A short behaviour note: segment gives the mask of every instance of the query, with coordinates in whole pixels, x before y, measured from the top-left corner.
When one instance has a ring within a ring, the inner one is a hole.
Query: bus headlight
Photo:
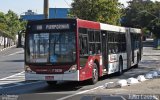
[[[71,71],[75,72],[77,69],[77,65],[72,65],[70,69],[68,70]]]
[[[25,72],[29,73],[33,73],[33,72],[30,68],[30,67],[26,65],[24,68]]]
[[[69,70],[64,73],[73,73],[77,71],[77,65],[72,65]]]

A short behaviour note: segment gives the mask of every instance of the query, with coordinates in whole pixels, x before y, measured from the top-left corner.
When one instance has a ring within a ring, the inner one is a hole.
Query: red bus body
[[[30,44],[29,38],[28,34],[30,34],[32,29],[32,25],[38,25],[40,26],[37,26],[42,28],[43,22],[42,24],[41,21],[37,21],[29,22],[27,29],[26,37],[25,52],[25,72],[26,80],[37,80],[56,81],[62,80],[69,81],[82,81],[90,79],[94,78],[93,77],[93,65],[95,62],[98,68],[98,77],[100,77],[104,75],[113,73],[118,71],[119,69],[117,67],[121,59],[123,60],[124,68],[122,66],[122,70],[124,70],[130,67],[131,66],[127,66],[130,65],[138,64],[138,61],[134,60],[134,59],[138,59],[139,61],[138,57],[133,59],[134,63],[134,64],[130,60],[130,56],[127,55],[131,53],[131,49],[126,49],[126,52],[122,53],[118,53],[116,56],[116,53],[112,54],[113,53],[109,54],[109,46],[106,51],[107,52],[102,51],[103,49],[100,50],[101,52],[102,53],[89,55],[88,54],[86,64],[82,66],[80,64],[80,53],[79,40],[79,34],[80,36],[79,29],[82,28],[88,30],[94,30],[94,32],[98,31],[100,35],[101,38],[106,34],[110,34],[107,32],[118,32],[118,34],[123,33],[127,30],[130,30],[127,28],[123,28],[118,26],[114,26],[97,22],[90,21],[78,19],[70,19],[72,22],[76,24],[73,29],[76,35],[75,36],[75,41],[76,59],[76,63],[68,64],[53,64],[49,63],[45,64],[40,64],[28,63],[26,59],[27,59],[28,51],[27,51]],[[60,21],[62,19],[49,19],[47,20],[43,20],[44,23],[45,21],[45,24],[49,23],[49,25],[56,20],[56,22]],[[140,52],[137,46],[137,49],[135,48],[133,53],[131,54],[135,53],[135,55],[139,54]],[[101,40],[101,48],[106,43],[103,43],[102,39]],[[63,19],[63,24],[65,21],[69,22],[68,19]],[[107,58],[104,57],[103,52],[107,55]],[[131,62],[130,64],[127,64],[127,59]],[[45,30],[49,33],[53,30]],[[108,67],[104,67],[105,65],[103,64],[107,64]],[[35,30],[35,33],[40,31]],[[39,30],[43,32],[43,29]],[[87,46],[91,46],[88,43]],[[112,67],[112,64],[114,68],[110,68]],[[106,45],[108,46],[107,42]],[[54,26],[50,27],[53,28],[53,27]],[[87,34],[89,34],[88,31]],[[89,35],[86,36],[89,37]],[[105,40],[108,41],[108,39]],[[88,52],[89,54],[89,49]]]

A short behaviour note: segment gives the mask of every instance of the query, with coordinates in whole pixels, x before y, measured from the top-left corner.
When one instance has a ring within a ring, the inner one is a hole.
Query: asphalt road
[[[13,48],[8,49],[4,51],[0,52],[0,79],[6,77],[8,77],[9,76],[23,71],[24,61],[24,52],[23,54],[24,50],[21,48],[17,48],[13,47]]]
[[[23,54],[24,50],[22,48],[18,48],[15,47],[8,49],[0,52],[0,79],[6,77],[8,77],[9,76],[23,71],[24,63],[24,52]]]
[[[81,97],[92,94],[93,91],[95,93],[93,94],[101,95],[100,92],[96,92],[95,90],[101,87],[98,86],[101,86],[108,82],[113,82],[118,80],[121,79],[138,76],[139,75],[147,72],[147,70],[143,70],[146,69],[151,70],[156,68],[153,68],[152,66],[153,64],[158,63],[157,60],[154,59],[155,55],[160,53],[158,52],[160,51],[153,51],[151,45],[152,47],[152,43],[150,42],[146,43],[145,42],[144,54],[143,59],[138,69],[134,69],[134,68],[129,70],[122,75],[121,76],[117,76],[113,75],[102,77],[98,83],[94,85],[89,85],[87,81],[83,82],[63,82],[59,84],[56,86],[50,87],[44,82],[43,81],[21,82],[18,84],[10,84],[2,86],[0,86],[0,91],[1,97],[14,96],[18,98],[18,100],[57,100],[55,99],[62,100],[78,100],[83,98]],[[17,72],[19,72],[23,70],[23,67],[20,65],[23,65],[23,59],[22,61],[23,55],[23,53],[18,53],[14,55],[10,56],[5,56],[4,52],[3,54],[0,55],[4,55],[4,58],[0,57],[0,62],[9,66],[11,66],[6,68],[10,69],[11,71],[11,72],[7,72],[9,74],[13,74],[12,72],[16,73]],[[16,69],[12,70],[11,70],[14,63],[17,67],[13,67]],[[158,58],[155,59],[160,59],[159,56],[156,56]],[[5,54],[7,55],[11,54],[9,53]],[[156,54],[154,55],[151,54],[154,53]],[[19,49],[20,51],[22,50],[20,49]],[[14,60],[12,59],[13,57],[14,59]],[[16,51],[17,53],[17,48]],[[3,63],[6,62],[8,63]]]

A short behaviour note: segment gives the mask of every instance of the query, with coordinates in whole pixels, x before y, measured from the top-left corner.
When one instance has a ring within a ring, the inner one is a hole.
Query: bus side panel
[[[108,65],[109,65],[108,70],[108,74],[111,74],[119,71],[119,60],[120,56],[122,56],[123,64],[123,70],[127,69],[127,53],[121,53],[117,54],[112,54],[108,55],[108,59],[109,57],[108,62],[109,62]]]
[[[86,65],[80,68],[79,75],[79,80],[81,81],[89,79],[93,78],[92,77],[92,68],[94,61],[96,61],[97,60],[99,65],[96,66],[100,69],[98,69],[99,71],[99,76],[102,76],[102,68],[103,70],[102,65],[102,59],[101,58],[103,57],[99,56],[89,56],[87,61]]]
[[[131,66],[131,58],[132,60],[131,56],[132,58],[131,51],[131,38],[129,29],[125,29],[127,30],[126,33],[126,42],[127,56],[127,67],[130,68]]]
[[[93,62],[92,57],[88,57],[88,59],[85,65],[86,66],[81,66],[79,76],[80,81],[86,80],[92,78],[92,64]]]
[[[126,70],[127,68],[127,53],[122,53],[119,55],[122,55],[123,63],[123,70]]]
[[[108,65],[108,74],[112,74],[113,73],[118,72],[119,68],[118,64],[119,66],[119,55],[117,54],[109,54],[108,57],[109,58],[108,61],[109,62]]]

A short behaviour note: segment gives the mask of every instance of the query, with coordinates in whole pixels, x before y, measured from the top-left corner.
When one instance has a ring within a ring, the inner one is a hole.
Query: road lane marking
[[[10,76],[0,79],[0,81],[4,80],[8,80],[6,79],[11,78],[24,73],[24,71],[21,72]]]
[[[24,71],[21,72],[10,76],[0,79],[0,90],[2,86],[3,89],[3,85],[10,84],[19,84],[17,85],[22,84],[18,82],[22,82],[26,80],[25,79]],[[21,77],[19,77],[20,75]],[[22,76],[22,75],[23,75],[24,76]]]
[[[83,91],[70,95],[57,99],[58,100],[64,100],[75,96],[78,95],[91,91],[95,90],[99,88],[102,88],[104,86],[102,85],[88,90]]]
[[[19,53],[23,53],[25,51],[23,50],[19,51],[18,51],[14,53],[4,56],[5,57],[6,57],[18,54]]]

